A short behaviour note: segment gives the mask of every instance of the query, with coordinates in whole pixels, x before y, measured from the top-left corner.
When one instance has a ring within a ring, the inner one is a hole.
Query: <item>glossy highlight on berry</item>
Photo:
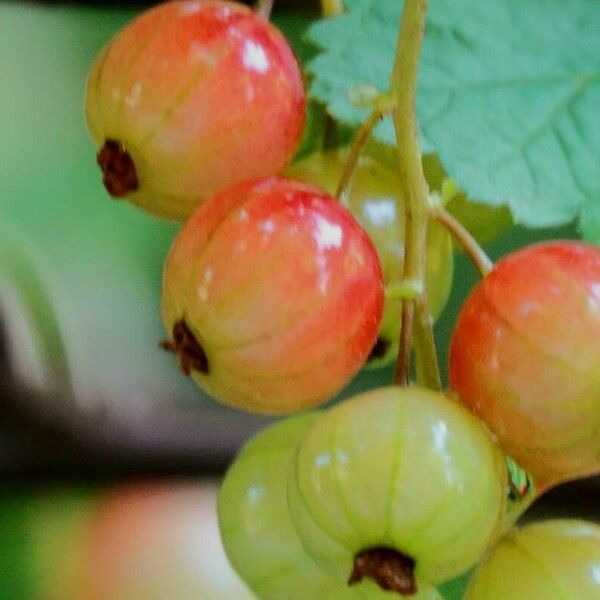
[[[383,281],[376,252],[367,235],[346,209],[320,189],[287,179],[271,178],[230,186],[200,206],[176,238],[164,268],[162,312],[168,339],[162,346],[177,353],[182,368],[213,396],[225,403],[254,412],[279,414],[314,406],[332,397],[360,368],[374,345],[383,309]]]
[[[97,161],[102,171],[105,187],[112,196],[127,199],[153,214],[175,219],[186,219],[198,204],[219,190],[235,182],[277,174],[291,159],[302,134],[305,116],[305,94],[300,68],[286,40],[275,27],[242,4],[221,0],[181,0],[161,4],[144,12],[117,34],[100,53],[91,69],[87,82],[85,108],[89,132],[98,150]]]
[[[441,393],[414,386],[409,388],[385,387],[360,394],[319,415],[302,440],[288,482],[288,496],[292,520],[305,548],[319,565],[341,581],[358,579],[358,575],[375,579],[382,588],[410,594],[412,577],[417,590],[424,586],[441,583],[458,575],[472,567],[503,527],[507,475],[504,457],[489,436],[482,423],[457,402]]]
[[[519,250],[499,261],[493,270],[473,291],[462,308],[451,343],[450,358],[450,381],[452,387],[471,410],[487,423],[507,452],[524,468],[531,473],[542,488],[575,478],[600,472],[600,248],[582,242],[554,241],[535,245]]]

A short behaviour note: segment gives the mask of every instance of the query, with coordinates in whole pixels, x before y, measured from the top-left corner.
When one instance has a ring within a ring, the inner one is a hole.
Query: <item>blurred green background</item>
[[[36,401],[31,420],[39,421],[41,413],[57,414],[52,427],[53,435],[68,425],[81,453],[69,449],[54,455],[60,443],[47,438],[36,454],[36,432],[20,422],[29,455],[25,461],[18,445],[0,461],[4,509],[20,505],[19,494],[34,495],[53,479],[76,480],[117,479],[122,475],[193,472],[198,477],[216,468],[210,452],[220,456],[220,469],[249,434],[267,421],[241,415],[214,403],[176,369],[172,358],[156,346],[163,334],[158,312],[162,263],[178,225],[149,217],[126,203],[110,200],[103,188],[83,119],[83,98],[86,73],[98,49],[139,10],[114,4],[110,8],[21,2],[0,4],[0,313],[7,338],[11,369],[20,381],[50,395],[51,402]],[[461,302],[478,277],[464,256],[457,254],[455,284],[450,303],[436,327],[441,366],[445,368],[448,340]],[[538,238],[575,237],[574,228],[533,232],[516,227],[487,247],[493,258]],[[309,50],[301,42],[307,19],[302,3],[287,3],[276,11],[275,18],[302,57]],[[559,513],[576,503],[575,510],[587,514],[598,506],[588,495],[598,493],[595,485],[559,490],[541,511]],[[392,367],[360,374],[342,396],[392,380]],[[3,563],[14,575],[21,541],[3,548]],[[86,433],[76,434],[80,418],[88,428],[103,423],[104,430],[86,445]],[[0,532],[10,529],[13,541],[23,534],[0,508]],[[0,451],[13,437],[11,421],[4,417],[0,423]],[[33,598],[17,585],[8,596],[0,591],[1,598]],[[165,430],[166,414],[180,415]],[[94,460],[105,460],[105,468],[94,468]],[[117,469],[127,456],[129,467]],[[165,456],[160,469],[152,468]]]

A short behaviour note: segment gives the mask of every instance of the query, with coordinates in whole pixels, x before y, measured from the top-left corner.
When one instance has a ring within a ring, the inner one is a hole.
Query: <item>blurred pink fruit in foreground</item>
[[[159,484],[149,483],[119,487],[110,493],[91,524],[89,546],[86,550],[86,574],[84,587],[79,597],[88,600],[252,600],[253,596],[229,566],[221,544],[216,515],[216,489],[215,485]]]

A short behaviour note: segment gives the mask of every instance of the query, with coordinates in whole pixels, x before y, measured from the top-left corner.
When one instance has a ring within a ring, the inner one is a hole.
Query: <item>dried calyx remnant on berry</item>
[[[139,185],[135,164],[120,142],[113,140],[106,140],[104,145],[97,155],[97,162],[102,171],[104,186],[111,196],[119,198],[125,196],[129,193],[138,189]]]
[[[375,581],[383,590],[396,592],[401,595],[412,595],[416,593],[417,587],[414,573],[415,561],[394,549],[381,547],[360,551],[355,557],[352,571],[348,583],[351,585],[359,583],[366,577]]]
[[[302,134],[305,116],[305,94],[300,68],[288,43],[275,27],[242,4],[220,0],[184,0],[164,3],[143,13],[117,34],[100,53],[90,71],[86,92],[86,116],[89,132],[98,149],[97,159],[107,191],[114,197],[125,198],[156,215],[178,219],[186,219],[198,204],[219,190],[235,182],[277,174],[291,159]]]
[[[377,254],[367,234],[341,204],[321,190],[293,180],[276,177],[230,186],[200,206],[175,240],[164,268],[162,308],[163,321],[170,339],[162,345],[178,354],[181,368],[220,401],[255,412],[283,413],[313,406],[330,398],[360,369],[374,345],[383,309],[383,281]]]
[[[161,341],[160,346],[164,349],[170,351],[176,354],[178,358],[180,367],[182,371],[185,375],[190,376],[193,370],[208,376],[210,371],[209,366],[208,359],[204,350],[187,325],[184,318],[173,325],[172,334],[172,340]]]

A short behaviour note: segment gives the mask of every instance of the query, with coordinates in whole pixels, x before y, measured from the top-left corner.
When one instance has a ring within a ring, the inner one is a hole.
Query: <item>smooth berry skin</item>
[[[600,566],[600,525],[580,520],[557,520],[529,524],[514,530],[504,538],[478,568],[473,577],[464,596],[465,600],[523,600],[528,599],[559,600],[589,600],[600,598],[600,578],[597,573]]]
[[[118,33],[100,53],[89,74],[86,93],[86,119],[91,136],[99,151],[108,139],[121,143],[135,164],[139,187],[126,195],[129,200],[155,215],[182,220],[190,215],[198,203],[230,184],[244,180],[277,174],[290,160],[302,134],[305,116],[305,92],[299,66],[287,42],[276,28],[242,4],[218,0],[186,0],[161,4],[145,12]]]
[[[376,247],[382,267],[385,286],[402,283],[404,276],[404,257],[405,221],[403,193],[398,174],[386,163],[365,152],[359,160],[344,200],[345,204],[368,234]],[[429,224],[426,248],[426,284],[429,312],[436,319],[445,307],[450,294],[453,274],[453,249],[450,234],[438,223],[433,221]],[[318,186],[334,194],[348,156],[348,148],[314,153],[288,167],[285,172],[289,176]],[[397,357],[401,325],[402,298],[387,297],[379,335],[379,341],[383,346],[378,356],[372,356],[369,364],[376,367]]]
[[[327,194],[311,186],[282,178],[268,178],[227,188],[199,207],[175,240],[164,268],[162,308],[163,323],[169,336],[177,323],[184,320],[205,353],[208,365],[206,372],[192,370],[192,377],[211,394],[224,403],[253,412],[279,414],[311,407],[328,399],[345,385],[360,368],[374,345],[383,309],[383,286],[381,270],[373,244],[349,212]]]
[[[269,600],[284,597],[288,600],[302,600],[308,597],[316,597],[320,594],[324,599],[334,595],[337,588],[340,594],[345,589],[319,569],[305,553],[292,525],[287,505],[286,486],[286,476],[298,444],[317,414],[308,414],[284,420],[262,431],[246,444],[229,469],[221,486],[218,503],[219,523],[223,545],[230,562],[237,572],[258,597]]]
[[[450,353],[450,384],[472,411],[487,423],[505,449],[520,465],[531,473],[542,488],[570,479],[600,472],[600,248],[580,242],[550,242],[525,248],[504,258],[473,291],[463,307],[452,339]]]
[[[288,498],[292,521],[304,546],[317,564],[342,581],[348,577],[355,554],[371,548],[384,547],[398,551],[414,560],[417,581],[435,585],[458,575],[470,568],[503,529],[507,475],[504,456],[491,439],[482,423],[463,406],[443,394],[415,386],[407,388],[389,386],[359,394],[319,415],[300,443],[288,481]]]
[[[309,413],[280,421],[260,432],[244,446],[225,476],[219,494],[219,524],[224,547],[230,562],[238,573],[261,600],[389,600],[394,597],[381,590],[372,582],[364,582],[357,586],[349,587],[346,582],[340,582],[318,567],[306,553],[293,527],[287,503],[286,482],[298,445],[316,417],[316,413]],[[412,600],[442,600],[434,588],[425,588]]]

